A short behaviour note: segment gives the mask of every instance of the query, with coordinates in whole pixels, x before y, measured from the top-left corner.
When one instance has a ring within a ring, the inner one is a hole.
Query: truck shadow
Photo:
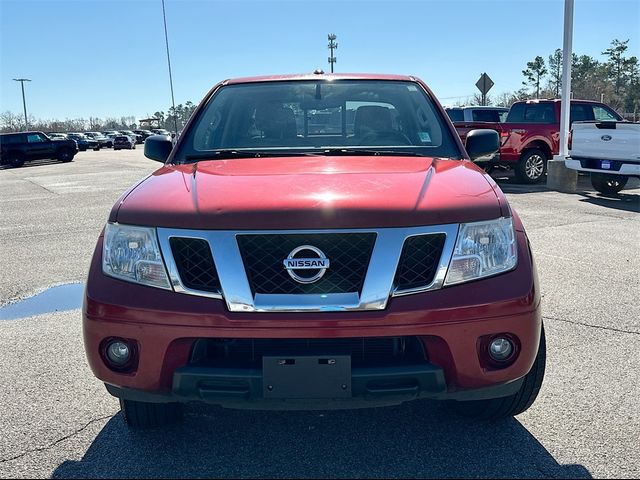
[[[630,179],[626,189],[616,195],[606,196],[595,191],[592,186],[588,175],[579,175],[577,185],[576,195],[583,197],[579,201],[604,207],[632,212],[640,212],[640,195],[636,193],[628,193],[631,190],[638,192],[639,182],[634,179]],[[547,187],[545,182],[530,185],[518,183],[512,171],[498,170],[490,174],[505,194],[515,194],[538,193],[550,191]]]
[[[592,478],[588,470],[580,465],[561,465],[515,418],[493,423],[466,420],[449,414],[442,404],[435,402],[419,401],[397,407],[346,411],[304,412],[271,412],[224,410],[214,407],[190,406],[182,424],[159,430],[129,432],[120,413],[112,418],[101,431],[80,461],[64,461],[53,473],[53,478],[192,478],[196,477],[303,478],[353,477],[368,478],[425,477]]]
[[[42,159],[40,160],[34,160],[23,163],[25,164],[21,167],[16,168],[7,164],[3,165],[0,165],[0,171],[5,170],[9,170],[18,171],[25,168],[35,167],[56,164],[61,164],[64,163],[56,159]],[[76,160],[76,158],[73,159]]]
[[[578,192],[578,194],[585,198],[580,199],[581,202],[588,203],[608,208],[627,211],[631,212],[640,213],[640,195],[627,193],[623,191],[616,195],[606,196],[593,192],[584,192]]]

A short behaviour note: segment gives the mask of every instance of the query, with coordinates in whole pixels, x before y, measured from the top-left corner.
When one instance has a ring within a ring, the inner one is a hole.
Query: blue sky
[[[199,101],[210,87],[223,78],[262,74],[310,72],[319,67],[328,71],[327,33],[338,34],[336,72],[371,72],[413,74],[425,80],[445,105],[476,92],[474,83],[485,70],[495,82],[491,95],[520,88],[526,62],[562,47],[563,0],[379,1],[278,1],[166,0],[166,5],[176,102]],[[0,0],[0,111],[23,112],[19,84],[11,79],[24,76],[34,80],[26,85],[28,112],[39,118],[64,118],[133,115],[140,118],[171,105],[165,53],[161,0],[78,0],[72,1]],[[614,38],[629,39],[629,54],[640,56],[640,0],[575,0],[574,51],[598,57]]]

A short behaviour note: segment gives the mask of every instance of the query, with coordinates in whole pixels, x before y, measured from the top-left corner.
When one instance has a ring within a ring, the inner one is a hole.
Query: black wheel
[[[93,149],[95,151],[100,151],[100,147],[99,146]]]
[[[120,406],[125,420],[128,425],[133,428],[140,429],[158,427],[174,423],[181,419],[182,415],[182,406],[177,403],[151,403],[120,399]]]
[[[136,149],[136,145],[134,142],[131,147],[131,149]]]
[[[527,410],[534,402],[539,392],[542,385],[545,371],[546,357],[546,349],[545,332],[543,327],[541,333],[540,343],[536,359],[529,373],[524,377],[524,381],[521,387],[517,393],[507,397],[492,399],[472,401],[453,401],[449,403],[450,408],[457,413],[463,416],[486,420],[495,420],[520,414]]]
[[[57,159],[65,163],[72,161],[74,154],[70,149],[66,148],[63,148],[59,150],[57,155]]]
[[[528,149],[523,152],[519,161],[515,167],[516,178],[522,183],[529,184],[534,184],[542,181],[547,170],[547,158],[543,151],[537,148],[531,148],[533,149]]]
[[[617,195],[626,185],[629,178],[623,175],[612,175],[596,173],[591,173],[591,183],[595,190],[605,195]]]
[[[4,161],[5,162],[14,168],[18,168],[23,166],[25,161],[24,157],[22,154],[18,153],[9,153]]]

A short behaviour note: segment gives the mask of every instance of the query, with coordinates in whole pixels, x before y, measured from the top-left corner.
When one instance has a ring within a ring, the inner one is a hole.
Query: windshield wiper
[[[232,150],[216,150],[208,151],[200,153],[192,154],[188,154],[184,157],[186,161],[211,160],[220,159],[243,158],[251,158],[259,156],[256,152],[244,151]]]
[[[392,156],[414,156],[421,157],[428,156],[412,151],[386,150],[358,149],[345,148],[332,148],[320,150],[316,153],[317,155],[340,156]]]
[[[314,155],[313,153],[296,151],[284,151],[280,150],[276,151],[262,150],[240,150],[227,149],[223,150],[214,150],[193,154],[187,154],[184,158],[186,162],[204,160],[216,160],[240,158],[280,157],[305,156],[310,155]]]
[[[361,149],[349,148],[329,148],[306,151],[294,150],[286,151],[278,150],[274,151],[262,150],[227,149],[206,151],[200,153],[188,154],[184,156],[184,163],[193,162],[203,160],[217,160],[243,158],[278,157],[311,156],[415,156],[419,157],[428,156],[412,151],[384,150]]]

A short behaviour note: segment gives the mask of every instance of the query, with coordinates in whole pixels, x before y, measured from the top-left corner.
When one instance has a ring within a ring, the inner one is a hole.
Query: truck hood
[[[165,165],[124,194],[111,211],[110,221],[126,224],[195,229],[306,229],[396,227],[466,222],[498,218],[504,211],[493,187],[478,168],[468,161],[413,157],[350,156],[320,157],[261,158],[203,161],[187,165]]]

